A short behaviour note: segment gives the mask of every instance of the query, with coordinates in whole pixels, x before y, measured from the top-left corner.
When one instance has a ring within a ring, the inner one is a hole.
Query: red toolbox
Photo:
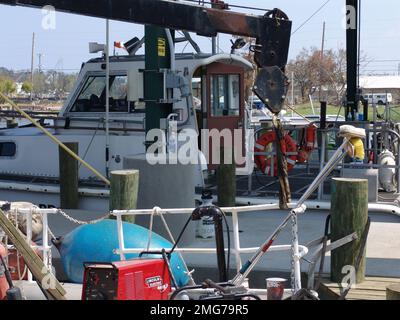
[[[171,285],[170,276],[166,262],[162,259],[136,259],[110,263],[85,263],[84,277],[82,295],[82,300],[167,300],[168,296],[171,291]]]

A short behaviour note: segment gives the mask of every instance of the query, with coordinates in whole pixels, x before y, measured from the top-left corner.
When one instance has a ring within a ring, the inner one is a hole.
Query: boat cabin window
[[[226,74],[222,75],[212,75],[210,78],[211,106],[211,115],[216,117],[225,116],[239,116],[240,110],[240,81],[239,75],[233,74]]]
[[[71,110],[73,112],[105,112],[106,98],[106,76],[89,76]],[[110,91],[109,104],[110,112],[128,112],[127,89],[127,75],[119,76],[113,75],[115,76],[110,76],[109,83],[110,81]]]
[[[0,142],[0,157],[14,157],[16,153],[16,144],[13,142]]]

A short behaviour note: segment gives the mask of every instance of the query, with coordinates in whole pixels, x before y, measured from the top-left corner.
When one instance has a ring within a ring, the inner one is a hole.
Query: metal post
[[[347,57],[347,98],[346,115],[345,113],[346,120],[355,121],[355,113],[357,106],[357,75],[358,53],[358,31],[357,33],[358,25],[358,0],[346,0],[347,14],[348,12],[347,19],[346,41]],[[349,112],[351,115],[351,119],[347,119]]]
[[[121,261],[126,260],[125,254],[124,251],[125,250],[124,239],[123,227],[122,216],[119,214],[117,214],[117,223],[118,233],[119,251],[120,259]]]
[[[323,168],[325,163],[325,158],[326,140],[326,134],[325,130],[321,130],[321,142],[320,161],[320,170],[321,172]],[[323,194],[324,183],[322,182],[318,190],[318,200],[322,200]]]
[[[324,20],[323,24],[322,43],[321,47],[320,64],[320,73],[319,78],[320,83],[319,88],[319,101],[323,100],[322,99],[322,83],[323,67],[324,51],[325,37],[325,33],[326,23]]]
[[[228,280],[228,276],[226,267],[225,252],[224,238],[222,220],[222,215],[216,215],[213,220],[214,220],[215,237],[216,245],[217,260],[219,273],[219,281],[221,282],[225,282]]]
[[[105,48],[106,70],[106,90],[105,123],[105,150],[106,172],[106,177],[109,178],[109,123],[109,90],[110,84],[109,80],[110,74],[109,48],[109,21],[107,18],[106,23],[106,43]]]
[[[232,218],[234,242],[234,252],[236,263],[237,270],[239,273],[239,271],[242,267],[242,265],[240,253],[240,246],[239,227],[238,215],[237,211],[232,211]]]
[[[292,107],[296,106],[295,105],[294,96],[294,72],[292,72],[291,77],[292,78],[291,85],[291,93],[292,97],[291,97],[292,99],[291,104],[292,102]],[[292,111],[292,118],[294,114],[293,108]]]
[[[326,140],[326,133],[324,128],[322,131],[321,129],[321,141],[320,160],[320,172],[323,170],[325,163]],[[322,182],[318,189],[318,200],[322,200],[323,194],[324,182]]]
[[[400,148],[398,148],[397,155],[397,169],[396,167],[397,171],[397,193],[400,193]]]
[[[374,148],[374,159],[373,164],[377,164],[377,160],[378,148],[377,143],[378,145],[377,132],[377,106],[374,102],[373,105],[373,126],[374,132],[373,136]]]
[[[161,28],[150,25],[145,25],[145,67],[146,71],[144,79],[145,96],[146,108],[145,112],[146,128],[146,134],[153,129],[160,129],[160,119],[166,118],[172,111],[172,104],[160,102],[160,97],[164,96],[164,80],[159,74],[160,69],[169,69],[171,60],[170,57],[170,50],[168,50],[168,39],[164,28]],[[146,145],[147,147],[156,141],[146,141]]]
[[[326,126],[326,118],[327,106],[327,102],[323,101],[321,101],[320,106],[320,121],[321,139],[320,160],[320,173],[323,169],[326,158],[326,130],[325,132]],[[324,182],[322,182],[318,189],[318,200],[322,200],[323,194]]]
[[[369,106],[368,100],[364,100],[363,103],[363,119],[364,121],[368,121],[368,104]]]
[[[32,38],[32,48],[31,65],[31,84],[30,101],[34,100],[33,99],[33,88],[34,70],[34,60],[35,42],[35,33],[33,33]]]
[[[301,274],[300,257],[299,253],[298,230],[298,221],[297,214],[293,213],[292,216],[292,280],[292,285],[293,295],[301,289]]]
[[[44,212],[42,215],[43,225],[42,248],[43,246],[43,260],[44,264],[48,267],[50,271],[52,271],[51,267],[52,263],[51,264],[51,259],[49,259],[49,254],[48,250],[50,249],[48,242],[48,218],[47,213]]]
[[[26,216],[27,232],[26,237],[27,235],[27,243],[30,247],[32,244],[32,209],[29,209],[29,210]],[[28,270],[28,282],[33,282],[33,276],[29,269]],[[18,254],[17,255],[17,259],[19,259]]]
[[[217,50],[216,47],[217,49],[216,37],[212,37],[212,55],[216,55],[217,54]]]
[[[248,173],[248,195],[252,195],[252,171],[249,175]]]

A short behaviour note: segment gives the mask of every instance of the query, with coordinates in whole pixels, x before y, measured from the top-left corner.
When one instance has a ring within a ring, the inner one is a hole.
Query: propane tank
[[[5,271],[4,267],[0,262],[0,300],[2,300],[6,298],[7,291],[9,288],[9,287],[5,273]],[[7,250],[0,242],[0,255],[3,257],[4,261],[7,257]]]
[[[395,182],[395,168],[391,168],[383,167],[379,169],[379,181],[381,188],[385,190],[387,192],[393,192],[396,190],[394,180]],[[378,164],[384,166],[395,166],[396,164],[395,158],[392,152],[388,151],[389,150],[385,150],[379,155],[378,160]]]
[[[197,221],[196,230],[195,235],[196,233],[196,237],[205,239],[209,238],[213,238],[215,235],[214,222],[213,217],[208,216],[204,216],[199,220]],[[206,207],[213,206],[213,202],[212,204],[213,199],[211,191],[207,190],[203,190],[201,200],[202,198],[202,204],[198,207]]]

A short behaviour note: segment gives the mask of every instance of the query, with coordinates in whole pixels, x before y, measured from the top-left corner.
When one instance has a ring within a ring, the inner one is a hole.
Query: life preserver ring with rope
[[[300,147],[298,153],[297,161],[300,163],[304,163],[308,160],[310,155],[314,149],[315,148],[315,144],[317,132],[317,127],[313,124],[311,124],[311,125],[305,128],[304,131],[304,138],[302,139],[302,143],[300,143]]]
[[[288,133],[281,142],[281,149],[283,154],[286,155],[287,161],[287,168],[288,172],[293,169],[296,163],[297,157],[297,144]],[[278,171],[277,162],[277,156],[255,155],[255,164],[261,171],[267,175],[272,175],[272,162],[273,164],[273,170],[274,176],[277,176]],[[257,153],[262,152],[266,152],[270,145],[276,141],[276,131],[270,131],[262,135],[256,142],[254,150]],[[287,156],[286,154],[288,153],[293,153]]]

